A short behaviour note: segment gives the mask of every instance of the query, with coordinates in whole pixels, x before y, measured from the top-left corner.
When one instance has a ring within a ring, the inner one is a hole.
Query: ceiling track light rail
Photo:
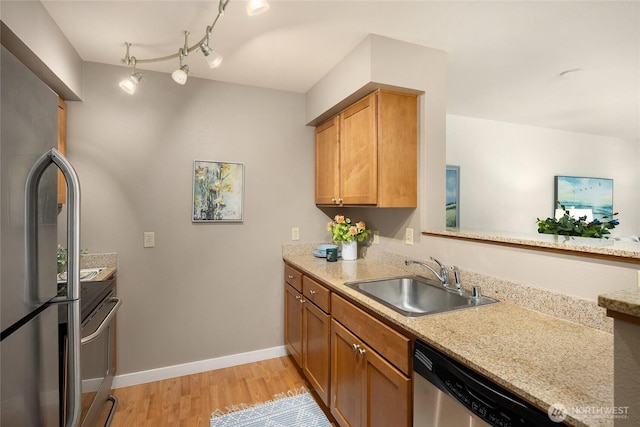
[[[221,16],[223,16],[230,0],[219,0],[218,11],[211,25],[206,27],[205,35],[196,43],[191,46],[188,45],[188,41],[189,31],[184,31],[185,37],[184,46],[179,49],[177,53],[160,57],[139,59],[134,56],[130,55],[131,43],[125,42],[126,50],[125,56],[121,61],[124,65],[133,67],[132,74],[120,82],[120,87],[126,92],[130,94],[135,93],[138,83],[143,80],[142,73],[136,72],[136,64],[162,62],[175,59],[179,59],[179,68],[172,73],[172,77],[175,82],[182,85],[186,83],[189,69],[187,65],[183,64],[183,60],[192,52],[199,49],[203,54],[210,68],[216,68],[222,63],[223,57],[210,47],[211,37],[211,33]],[[266,0],[248,0],[246,11],[250,16],[259,14],[265,11],[270,7]]]

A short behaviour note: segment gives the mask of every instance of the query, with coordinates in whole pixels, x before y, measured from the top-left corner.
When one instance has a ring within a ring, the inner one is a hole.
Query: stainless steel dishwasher
[[[414,368],[414,427],[469,427],[492,426],[502,427],[523,426],[541,427],[546,426],[560,426],[558,422],[552,421],[546,413],[455,361],[421,341],[416,341],[413,360]]]

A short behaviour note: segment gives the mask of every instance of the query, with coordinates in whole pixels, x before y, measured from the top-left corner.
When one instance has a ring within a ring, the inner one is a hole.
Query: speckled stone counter
[[[117,253],[100,253],[98,254],[88,254],[81,256],[80,263],[81,269],[98,268],[103,268],[103,270],[91,280],[96,281],[106,280],[115,275],[117,268]]]
[[[362,305],[383,319],[402,328],[409,335],[428,343],[546,411],[551,405],[561,404],[568,409],[566,423],[577,426],[613,426],[612,417],[593,415],[591,408],[613,408],[613,338],[612,334],[554,317],[507,302],[414,318],[405,317],[343,284],[346,282],[396,276],[409,273],[406,269],[384,263],[374,257],[355,261],[328,262],[322,258],[316,258],[304,249],[283,254],[284,260],[305,273],[322,281],[335,291]]]
[[[432,236],[474,241],[543,250],[558,251],[578,255],[615,259],[623,262],[640,263],[640,242],[609,239],[598,239],[569,236],[538,234],[525,234],[519,235],[515,233],[485,232],[442,230],[425,232],[424,234]]]
[[[606,308],[613,317],[617,317],[615,313],[619,313],[633,317],[636,322],[640,323],[640,287],[630,289],[622,290],[609,294],[598,296],[598,302],[599,306]],[[628,316],[627,320],[631,320]]]

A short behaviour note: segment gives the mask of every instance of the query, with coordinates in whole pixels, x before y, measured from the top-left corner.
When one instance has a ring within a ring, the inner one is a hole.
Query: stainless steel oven
[[[80,298],[82,327],[81,332],[80,368],[82,389],[81,394],[81,406],[80,425],[88,427],[101,426],[108,426],[115,412],[118,400],[110,394],[112,382],[116,366],[115,343],[116,334],[115,321],[115,314],[122,302],[116,296],[115,280],[95,282],[81,282],[81,294]],[[61,326],[61,367],[66,366],[67,348],[66,328],[63,322]],[[62,425],[65,425],[68,402],[61,402]],[[71,374],[63,370],[61,377],[61,384],[64,390]],[[66,396],[63,391],[60,396]]]

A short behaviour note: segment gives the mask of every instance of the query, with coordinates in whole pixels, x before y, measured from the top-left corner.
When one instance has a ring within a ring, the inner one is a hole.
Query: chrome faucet
[[[405,260],[405,265],[408,266],[412,264],[417,264],[422,266],[430,270],[440,281],[443,287],[449,289],[448,274],[447,269],[441,262],[434,258],[430,257],[431,260],[437,263],[440,269],[439,274],[437,271],[427,264],[416,260]]]
[[[454,283],[456,287],[457,292],[461,295],[463,295],[464,291],[461,286],[460,275],[459,268],[453,265],[449,267],[453,275],[454,279]]]

